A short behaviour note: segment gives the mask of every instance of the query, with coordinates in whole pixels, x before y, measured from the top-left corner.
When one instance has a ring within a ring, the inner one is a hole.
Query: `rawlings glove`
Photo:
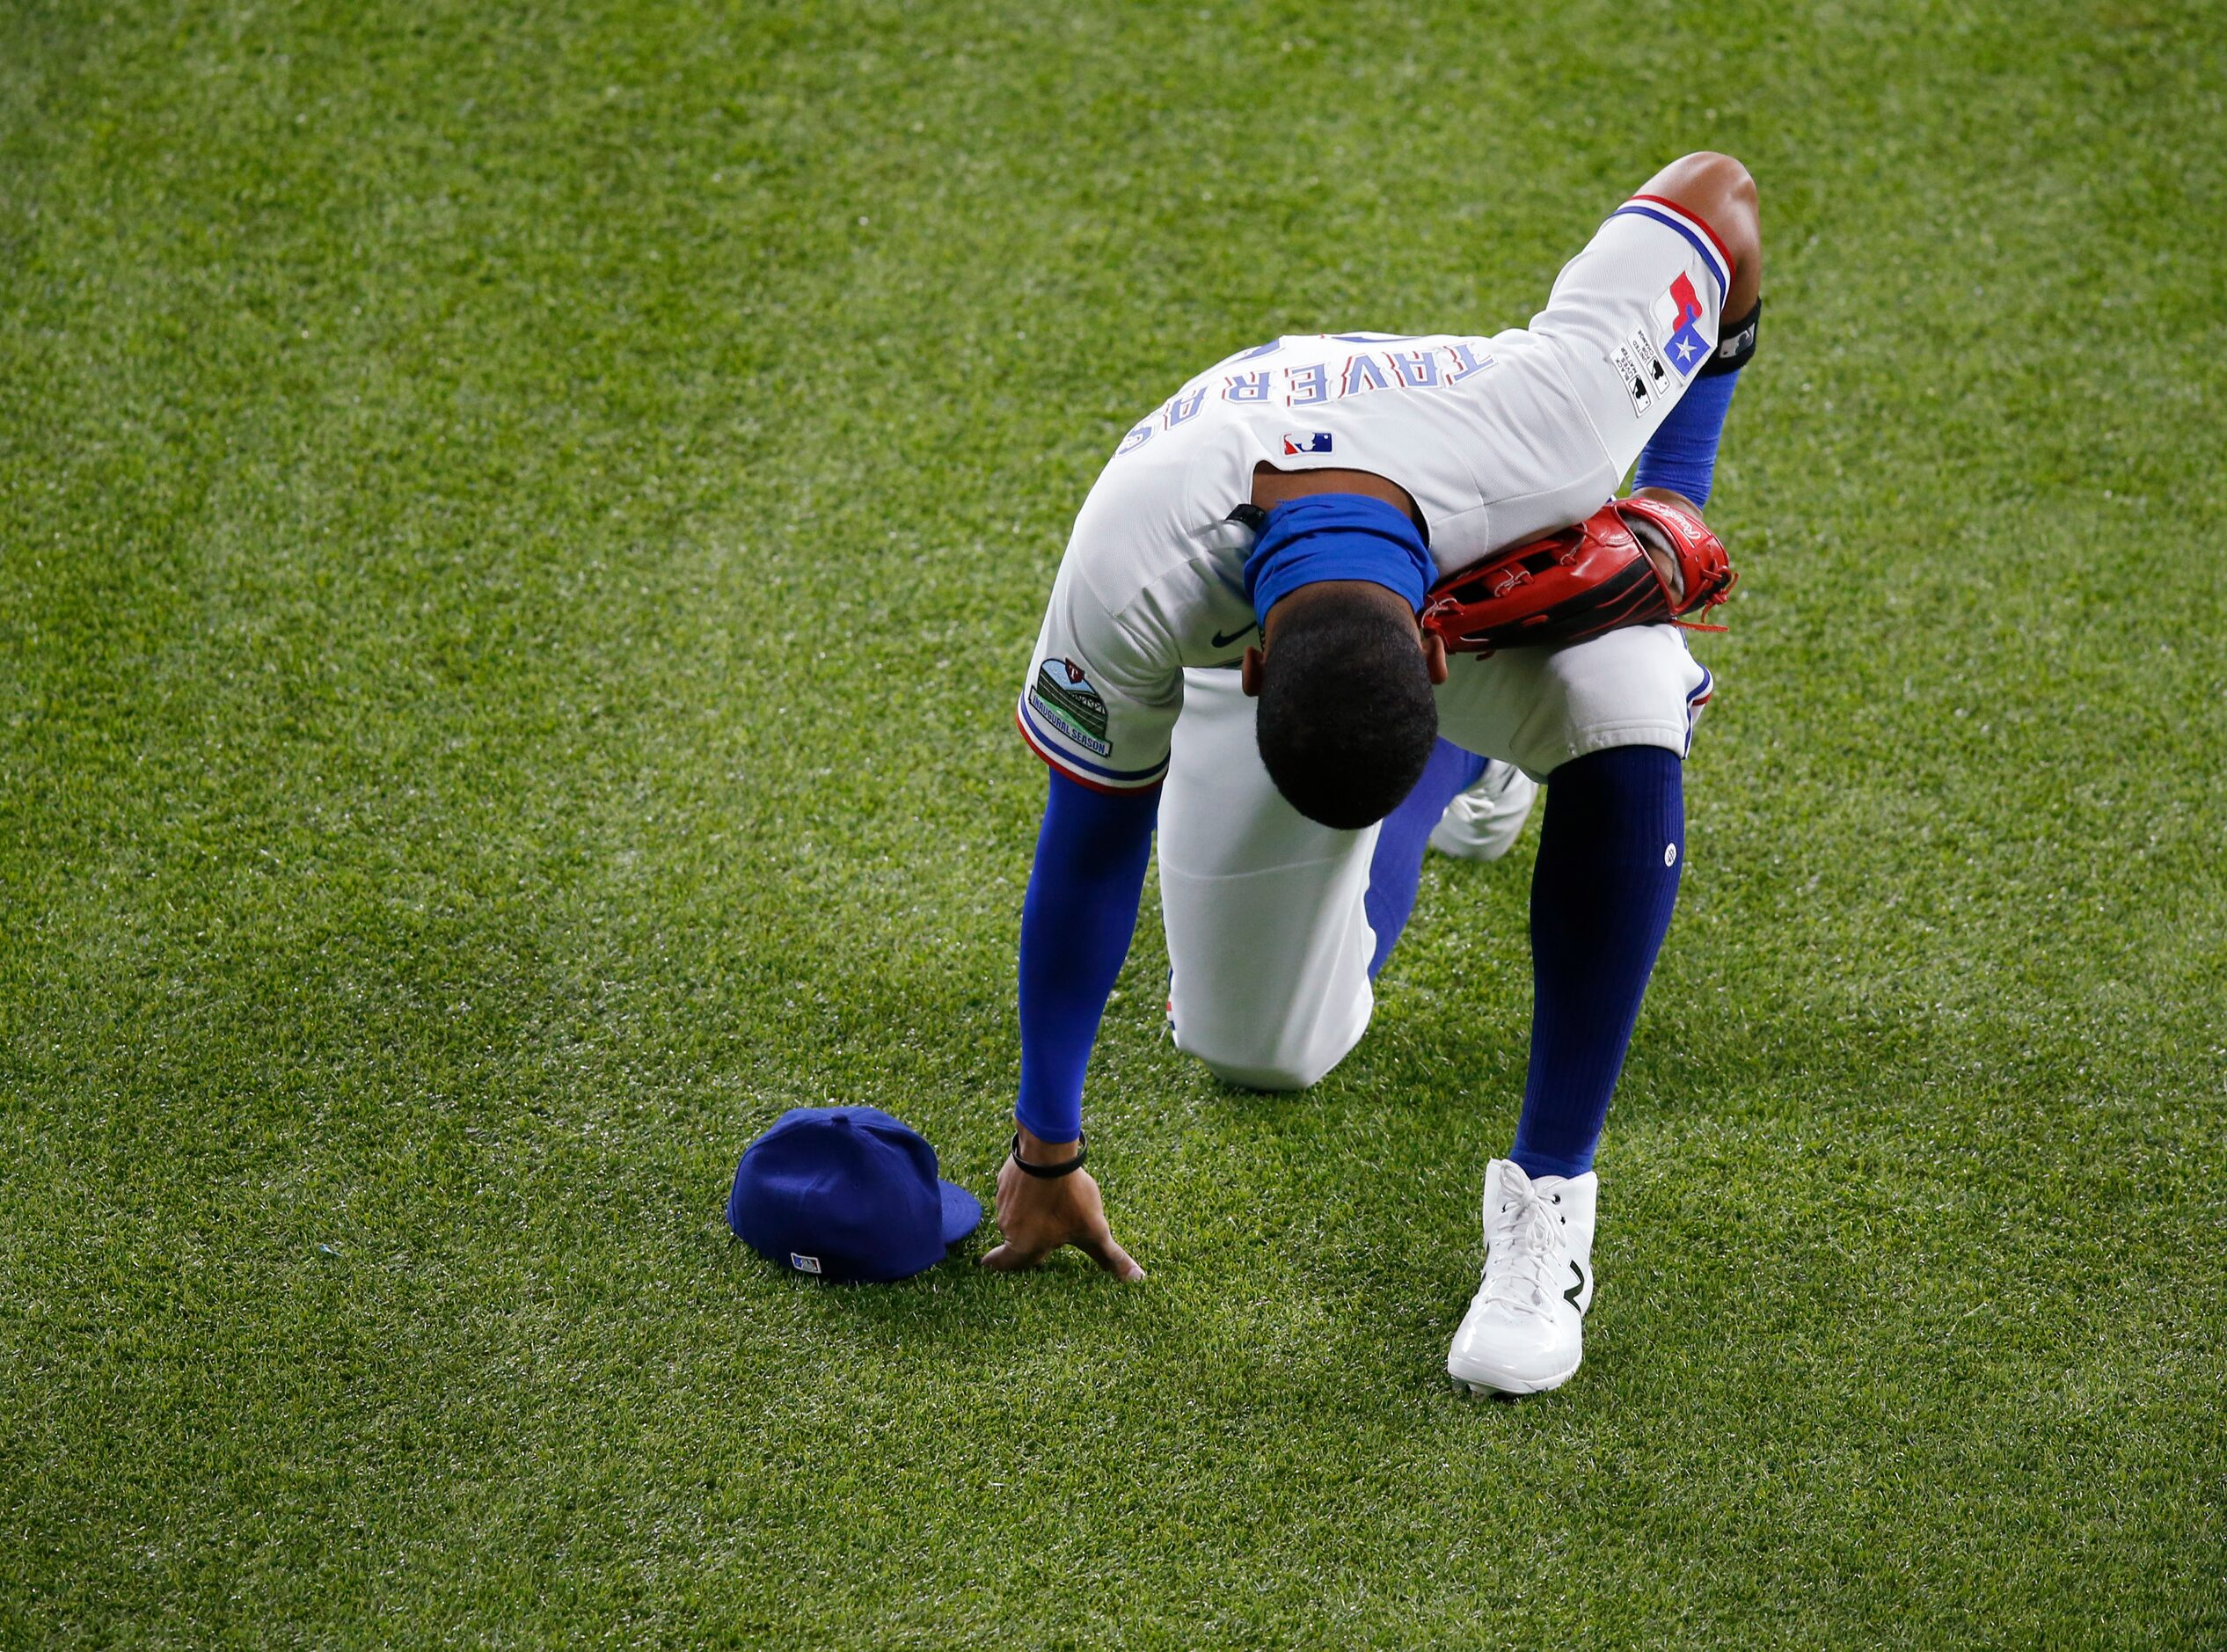
[[[1738,579],[1722,542],[1691,509],[1650,497],[1614,500],[1581,523],[1524,545],[1507,548],[1441,580],[1433,588],[1421,617],[1422,626],[1440,635],[1449,651],[1486,654],[1510,647],[1575,642],[1624,626],[1680,621],[1677,617],[1723,603]],[[1639,537],[1644,533],[1677,576],[1667,581]],[[1722,630],[1722,626],[1694,625],[1688,629]]]

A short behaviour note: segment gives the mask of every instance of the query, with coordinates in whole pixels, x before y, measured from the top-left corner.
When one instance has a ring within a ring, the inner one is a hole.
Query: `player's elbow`
[[[1760,253],[1758,189],[1755,179],[1744,164],[1731,155],[1712,151],[1698,151],[1683,157],[1672,169],[1681,174],[1682,195],[1721,238],[1734,264],[1743,268],[1752,266]]]
[[[1689,172],[1696,185],[1710,194],[1729,201],[1742,202],[1752,211],[1758,197],[1755,179],[1744,164],[1731,155],[1714,151],[1697,151],[1682,157],[1676,166]]]

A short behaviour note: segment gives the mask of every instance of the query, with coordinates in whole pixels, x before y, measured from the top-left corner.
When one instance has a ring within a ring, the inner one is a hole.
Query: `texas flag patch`
[[[1683,272],[1677,275],[1668,291],[1654,301],[1652,313],[1663,339],[1662,354],[1683,377],[1690,376],[1708,357],[1711,345],[1698,328],[1704,311],[1690,277]]]
[[[1282,452],[1286,457],[1314,454],[1327,454],[1333,452],[1333,435],[1330,432],[1317,431],[1299,433],[1286,433],[1282,437]]]

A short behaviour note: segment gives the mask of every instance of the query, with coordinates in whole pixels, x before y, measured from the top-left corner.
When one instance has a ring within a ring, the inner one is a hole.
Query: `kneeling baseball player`
[[[1143,1272],[1113,1237],[1084,1159],[1080,1105],[1088,1053],[1133,932],[1148,856],[1157,828],[1174,1042],[1230,1083],[1272,1090],[1305,1088],[1338,1064],[1368,1027],[1376,977],[1413,907],[1425,844],[1486,858],[1506,848],[1542,781],[1547,793],[1530,897],[1534,993],[1528,1074],[1511,1149],[1486,1170],[1482,1281],[1452,1340],[1448,1371],[1474,1391],[1551,1390],[1575,1372],[1594,1289],[1595,1148],[1677,890],[1683,853],[1682,763],[1712,684],[1675,618],[1722,600],[1732,572],[1702,519],[1725,417],[1760,315],[1756,186],[1738,161],[1704,152],[1672,163],[1614,212],[1559,277],[1530,327],[1486,336],[1345,334],[1284,338],[1217,362],[1128,433],[1083,506],[1055,584],[1017,716],[1051,778],[1019,939],[1021,1071],[1014,1151],[998,1176],[994,1268],[1024,1268],[1071,1243],[1125,1279]],[[1636,458],[1633,494],[1613,497]]]

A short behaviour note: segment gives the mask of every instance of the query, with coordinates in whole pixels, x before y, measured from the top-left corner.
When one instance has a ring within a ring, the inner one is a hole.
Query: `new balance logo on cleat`
[[[1479,1288],[1449,1349],[1448,1374],[1471,1392],[1518,1395],[1552,1390],[1574,1375],[1581,1361],[1584,1318],[1594,1283],[1588,1270],[1597,1188],[1597,1175],[1530,1178],[1513,1161],[1495,1160],[1488,1166],[1483,1206],[1486,1255]]]

